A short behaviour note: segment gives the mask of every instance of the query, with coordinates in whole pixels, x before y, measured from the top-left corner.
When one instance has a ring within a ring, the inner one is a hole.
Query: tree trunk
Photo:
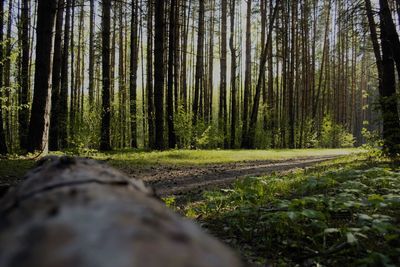
[[[89,97],[89,103],[90,111],[93,111],[94,103],[94,71],[95,49],[94,45],[95,28],[95,9],[94,0],[90,0],[90,10],[89,31],[89,71],[88,69],[89,79],[88,89]]]
[[[153,0],[148,0],[148,4],[147,11],[148,9],[147,20],[147,58],[146,62],[147,66],[147,78],[146,82],[147,92],[148,124],[148,139],[149,147],[153,149],[155,148],[155,138],[154,134],[155,130],[154,117],[154,106],[153,71]]]
[[[192,113],[193,111],[193,125],[197,125],[196,124],[199,118],[199,109],[201,109],[200,105],[201,99],[201,95],[204,88],[203,80],[204,78],[204,39],[205,31],[204,20],[205,8],[204,1],[200,1],[199,6],[198,32],[197,48],[196,61],[195,86],[193,104]]]
[[[50,105],[50,98],[51,94],[50,90],[51,66],[51,59],[53,43],[53,29],[57,4],[57,0],[40,0],[38,3],[37,24],[36,33],[37,37],[36,50],[35,76],[34,85],[34,92],[29,130],[28,143],[28,151],[31,152],[40,151],[45,154],[48,150],[48,136]]]
[[[21,108],[18,119],[19,121],[19,131],[20,147],[25,150],[27,149],[28,128],[29,122],[29,98],[30,76],[29,70],[30,58],[29,30],[30,24],[29,12],[30,0],[22,0],[21,17],[21,29],[22,33],[21,38],[21,48],[22,52],[21,61],[21,87],[19,99],[19,104]]]
[[[246,42],[245,76],[244,92],[243,101],[243,109],[242,118],[243,122],[242,133],[242,139],[241,148],[249,148],[248,129],[248,125],[250,97],[251,87],[252,82],[251,63],[251,16],[252,12],[251,1],[248,0],[247,3],[246,27],[246,37],[245,44]]]
[[[60,149],[59,142],[59,127],[58,123],[59,119],[59,114],[57,111],[59,106],[60,90],[61,70],[62,48],[62,28],[63,24],[64,4],[64,0],[58,0],[58,5],[56,19],[56,24],[55,29],[53,62],[52,71],[52,83],[51,108],[50,121],[49,144],[49,150],[56,151]]]
[[[102,102],[101,125],[101,129],[100,150],[105,151],[111,150],[110,137],[111,112],[110,95],[110,24],[110,20],[111,0],[103,0],[102,3],[102,71]]]
[[[63,50],[62,54],[61,79],[61,84],[59,104],[57,109],[59,121],[58,121],[57,125],[59,129],[59,134],[60,148],[63,149],[67,148],[68,144],[68,93],[69,85],[68,78],[69,74],[68,69],[68,60],[70,41],[70,32],[71,10],[71,0],[66,0],[65,13],[64,38]]]
[[[131,128],[131,148],[138,148],[137,139],[137,79],[138,57],[139,46],[138,37],[138,0],[133,0],[132,3],[132,9],[131,13],[132,13],[130,45],[131,54],[130,55],[130,106]]]
[[[44,159],[40,166],[30,173],[27,179],[17,189],[10,192],[0,201],[0,247],[2,254],[0,266],[48,267],[53,266],[70,266],[81,267],[85,266],[114,267],[137,266],[154,267],[158,266],[173,267],[195,266],[202,267],[236,267],[243,266],[232,251],[214,238],[204,232],[194,223],[180,217],[165,207],[162,202],[154,198],[140,180],[133,180],[118,171],[89,159],[79,159],[63,157],[59,159]],[[27,240],[28,245],[24,242],[16,242],[16,239]]]
[[[163,150],[164,148],[164,84],[164,70],[165,72],[164,63],[164,40],[165,24],[164,20],[165,2],[164,0],[155,0],[155,25],[154,48],[154,93],[155,97],[154,101],[155,109],[155,148],[159,150]]]
[[[255,144],[255,138],[258,115],[259,105],[261,93],[263,79],[262,78],[265,71],[267,58],[270,50],[267,48],[270,46],[270,42],[272,42],[272,32],[274,24],[279,8],[280,0],[277,0],[269,25],[267,40],[263,49],[258,77],[258,80],[255,92],[252,111],[250,119],[249,130],[249,147],[254,148]]]
[[[176,0],[171,0],[170,7],[169,26],[170,24],[169,31],[169,49],[168,60],[167,95],[167,114],[168,136],[168,147],[172,149],[176,147],[176,139],[174,125],[174,94],[173,96],[174,90],[174,58],[179,56],[175,54],[176,48],[177,36],[175,36],[176,32],[176,15],[177,17],[176,10],[176,4],[177,6]]]
[[[382,87],[380,91],[380,99],[383,121],[383,130],[384,146],[387,153],[392,156],[397,156],[400,152],[400,124],[396,91],[395,64],[396,58],[400,51],[395,50],[399,48],[394,41],[395,36],[398,42],[398,36],[393,35],[397,35],[388,5],[387,0],[380,0],[380,5],[381,9],[380,16],[381,40],[382,52]],[[399,76],[400,74],[400,66],[398,65]]]
[[[220,130],[223,134],[223,147],[227,149],[229,145],[227,135],[228,135],[227,122],[228,117],[227,116],[227,11],[228,7],[227,0],[221,0],[221,48],[220,71],[220,88],[219,111],[219,120]]]
[[[237,97],[236,74],[236,70],[237,66],[236,61],[236,50],[234,42],[235,24],[235,0],[231,0],[230,7],[230,11],[231,15],[230,38],[229,43],[231,54],[231,129],[230,144],[230,148],[235,148],[236,140],[237,113]]]
[[[3,104],[1,99],[2,95],[2,92],[0,90],[0,154],[3,155],[7,154],[8,151],[5,136],[3,118],[3,111],[2,104]],[[4,44],[3,35],[4,15],[4,1],[1,1],[0,4],[0,60],[2,63],[4,59],[3,50],[3,42]],[[0,88],[4,87],[3,86],[3,64],[0,64]]]

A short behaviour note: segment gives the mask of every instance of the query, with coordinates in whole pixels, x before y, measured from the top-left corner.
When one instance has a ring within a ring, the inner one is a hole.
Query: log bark
[[[201,231],[199,227],[168,210],[161,202],[151,196],[151,192],[139,180],[132,180],[115,170],[93,160],[62,157],[62,158],[46,158],[41,165],[27,174],[21,184],[7,193],[0,203],[0,266],[40,266],[44,267],[57,266],[111,266],[115,267],[136,266],[175,266],[242,266],[231,251],[214,239]]]

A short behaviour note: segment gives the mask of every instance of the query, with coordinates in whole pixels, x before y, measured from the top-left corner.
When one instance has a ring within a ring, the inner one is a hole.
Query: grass
[[[282,175],[277,174],[264,177],[250,177],[236,182],[232,188],[224,190],[206,192],[202,200],[195,203],[191,203],[180,209],[189,217],[195,218],[212,233],[229,245],[238,250],[246,261],[263,266],[267,263],[272,266],[395,266],[400,260],[400,167],[387,160],[378,160],[362,155],[339,159],[321,164],[309,170]]]
[[[286,150],[172,150],[160,152],[156,151],[152,152],[135,150],[129,150],[115,151],[108,153],[93,152],[80,154],[80,156],[91,157],[95,159],[107,161],[112,166],[121,169],[125,169],[128,167],[144,167],[162,165],[176,165],[183,166],[194,165],[217,164],[261,160],[283,160],[306,157],[318,156],[345,155],[361,151],[357,149],[306,149],[290,150]],[[35,161],[25,157],[19,157],[15,156],[7,159],[0,159],[0,183],[9,183],[9,180],[16,180],[21,177],[31,168],[35,165]],[[55,152],[54,155],[62,155],[62,152]],[[75,155],[71,153],[66,153],[69,155]],[[16,183],[11,181],[11,184]]]
[[[110,164],[118,167],[121,164],[144,165],[194,165],[217,164],[251,161],[266,160],[283,160],[306,157],[321,156],[346,155],[361,151],[357,149],[301,149],[291,150],[287,149],[285,150],[172,150],[160,152],[148,152],[126,151],[121,151],[110,153],[98,153],[93,155],[94,159],[104,160],[108,160]]]

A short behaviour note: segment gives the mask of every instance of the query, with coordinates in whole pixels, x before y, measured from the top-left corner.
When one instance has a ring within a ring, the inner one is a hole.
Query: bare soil
[[[144,168],[132,168],[127,166],[120,170],[127,173],[130,177],[143,180],[146,185],[150,186],[154,189],[157,196],[164,197],[174,195],[179,197],[185,195],[189,195],[194,196],[200,194],[205,190],[229,186],[234,180],[250,176],[260,176],[276,172],[287,172],[299,169],[310,167],[318,163],[336,158],[338,156],[324,156],[320,157],[314,157],[300,158],[282,161],[255,161],[235,163],[198,166],[160,166]]]
[[[296,158],[288,160],[274,161],[252,161],[232,163],[189,166],[173,166],[161,165],[140,167],[136,166],[126,165],[119,169],[130,177],[137,179],[143,180],[146,185],[153,188],[157,196],[162,197],[172,196],[173,195],[179,199],[195,199],[200,196],[202,192],[206,190],[224,187],[229,187],[236,179],[240,179],[249,176],[260,176],[270,174],[274,172],[289,172],[299,168],[302,169],[313,166],[318,163],[336,158],[341,155],[336,156],[326,156],[314,157]],[[21,177],[13,176],[0,177],[0,197],[5,194],[10,186],[15,186],[21,181]]]

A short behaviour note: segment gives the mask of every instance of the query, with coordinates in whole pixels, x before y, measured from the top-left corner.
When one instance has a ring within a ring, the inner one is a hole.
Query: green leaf
[[[347,242],[352,245],[353,245],[357,243],[358,241],[358,240],[354,235],[353,233],[348,232],[347,234],[346,232]]]
[[[328,228],[324,230],[324,234],[326,234],[337,233],[341,231],[337,228]]]

